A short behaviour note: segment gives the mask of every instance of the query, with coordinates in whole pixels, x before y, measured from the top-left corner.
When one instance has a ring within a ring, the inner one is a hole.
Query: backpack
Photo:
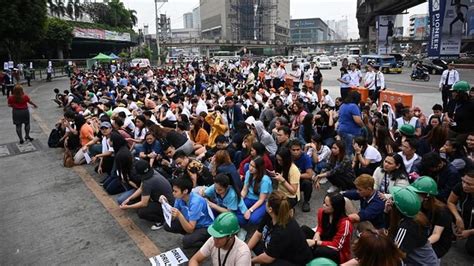
[[[61,131],[57,128],[53,128],[55,129],[52,129],[50,134],[49,135],[48,142],[48,146],[51,148],[57,148],[59,143],[62,136],[61,135]]]

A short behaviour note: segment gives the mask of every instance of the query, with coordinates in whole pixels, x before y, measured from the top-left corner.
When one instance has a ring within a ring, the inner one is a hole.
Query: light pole
[[[159,19],[158,14],[159,14],[158,2],[163,3],[167,2],[169,0],[155,0],[155,13],[156,37],[157,49],[157,53],[158,65],[161,65],[160,48],[159,40],[160,42],[159,34],[160,36],[159,31],[160,26],[159,23]]]

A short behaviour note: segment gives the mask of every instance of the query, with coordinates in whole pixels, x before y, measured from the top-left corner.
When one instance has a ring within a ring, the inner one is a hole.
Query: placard
[[[163,201],[161,204],[163,212],[163,215],[165,219],[166,224],[170,227],[171,227],[172,214],[171,213],[172,206],[167,202]]]
[[[8,62],[4,62],[4,68],[2,69],[7,70],[8,70],[8,66],[9,66]]]
[[[14,62],[12,61],[8,61],[8,67],[9,69],[13,69],[14,67]]]
[[[154,257],[149,258],[150,262],[151,262],[152,266],[164,266],[179,265],[188,261],[188,259],[181,249],[177,248],[163,253]]]

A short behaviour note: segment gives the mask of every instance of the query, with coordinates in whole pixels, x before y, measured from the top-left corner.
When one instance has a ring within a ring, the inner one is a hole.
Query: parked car
[[[330,60],[327,56],[321,56],[319,57],[315,57],[315,59],[313,59],[313,63],[314,61],[320,69],[332,69],[332,64]]]
[[[285,58],[282,60],[286,63],[290,63],[294,61],[293,60],[295,59],[295,56],[289,56]]]
[[[396,61],[399,65],[403,67],[404,66],[404,62],[405,56],[404,54],[396,53],[392,53],[389,55],[395,57]]]
[[[422,60],[422,65],[427,69],[430,74],[437,75],[441,75],[445,69],[446,70],[448,67],[448,63],[445,61],[441,59],[430,59],[426,58]]]
[[[336,57],[334,56],[330,56],[328,57],[331,62],[332,66],[337,66],[337,61],[338,61]]]

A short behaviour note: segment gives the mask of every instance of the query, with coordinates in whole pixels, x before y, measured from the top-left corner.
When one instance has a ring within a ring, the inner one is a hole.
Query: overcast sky
[[[349,37],[358,38],[358,32],[356,15],[356,0],[291,0],[290,9],[290,15],[292,19],[301,18],[311,18],[318,17],[324,20],[333,19],[337,20],[347,16],[349,23]],[[170,0],[162,5],[161,3],[157,4],[161,6],[160,13],[168,14],[166,15],[171,18],[171,29],[183,28],[183,14],[192,11],[192,9],[199,6],[199,0]],[[137,10],[138,26],[142,29],[144,24],[149,24],[149,33],[155,33],[155,28],[154,19],[155,15],[154,6],[154,0],[122,0],[127,8]],[[409,16],[412,14],[418,14],[427,13],[427,2],[408,10],[409,14],[404,17],[405,34],[407,31]]]

